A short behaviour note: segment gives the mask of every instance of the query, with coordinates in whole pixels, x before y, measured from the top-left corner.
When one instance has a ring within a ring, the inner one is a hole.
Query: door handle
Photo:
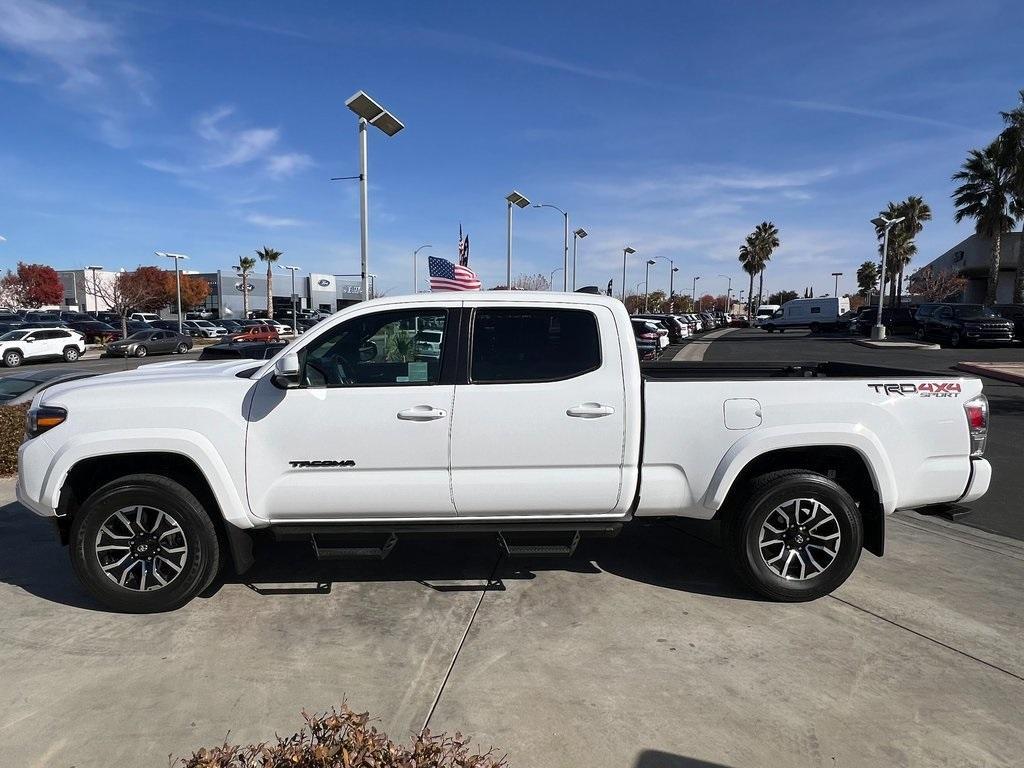
[[[587,402],[567,409],[566,414],[571,417],[592,419],[593,418],[598,418],[614,414],[615,410],[612,406],[603,405],[599,403]]]
[[[419,422],[430,421],[446,417],[448,413],[442,409],[437,409],[429,405],[419,405],[406,409],[402,410],[397,413],[397,418],[401,420],[417,421]]]

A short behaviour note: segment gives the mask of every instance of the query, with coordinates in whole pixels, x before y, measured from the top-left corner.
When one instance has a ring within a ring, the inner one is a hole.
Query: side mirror
[[[373,342],[367,342],[359,348],[359,354],[360,362],[368,362],[373,360],[378,356],[379,350],[377,344]]]
[[[298,355],[294,353],[290,353],[283,356],[276,361],[274,366],[273,383],[277,386],[284,389],[295,387],[299,384],[299,366]]]

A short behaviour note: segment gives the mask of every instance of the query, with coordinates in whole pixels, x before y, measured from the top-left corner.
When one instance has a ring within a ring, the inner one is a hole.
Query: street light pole
[[[98,283],[97,272],[102,270],[103,266],[92,265],[84,268],[92,273],[94,305],[93,313],[98,313]],[[89,290],[87,285],[86,292],[86,299],[88,299]],[[88,301],[86,301],[86,311],[88,311]]]
[[[579,228],[573,232],[573,249],[572,272],[572,287],[574,292],[576,290],[577,264],[577,241],[580,239],[585,238],[588,234],[586,230],[582,228]]]
[[[417,247],[413,252],[413,294],[418,293],[418,285],[417,256],[420,250],[427,248],[432,248],[432,245],[427,244]]]
[[[879,281],[879,298],[876,322],[872,329],[871,338],[876,341],[886,340],[886,330],[883,324],[884,290],[885,280],[885,270],[887,259],[889,232],[894,225],[903,221],[905,217],[900,217],[892,219],[887,219],[882,215],[870,221],[877,227],[883,228],[883,248]]]
[[[549,291],[553,289],[553,284],[554,274],[558,272],[558,271],[562,271],[562,268],[557,268],[552,270],[550,274],[549,281]]]
[[[698,307],[698,299],[696,293],[696,284],[697,280],[701,279],[700,276],[694,276],[693,279],[692,297],[692,301],[694,308],[697,308],[698,313],[700,310]]]
[[[189,260],[188,256],[183,254],[164,252],[155,252],[155,255],[168,258],[173,258],[175,263],[175,276],[177,305],[178,333],[182,334],[182,314],[181,299],[180,282],[179,259],[184,260]]]
[[[838,288],[839,277],[843,276],[843,272],[833,272],[831,276],[835,277],[835,287],[834,296],[838,298],[839,297]]]
[[[646,261],[645,276],[645,305],[644,303],[645,313],[649,312],[649,268],[656,263],[653,259],[649,259]]]
[[[295,290],[295,274],[301,267],[284,265],[280,267],[291,272],[291,298],[293,334],[298,336],[297,323],[296,300],[297,296]]]
[[[725,278],[728,280],[727,291],[726,312],[729,313],[731,305],[730,299],[731,295],[731,276],[730,276],[720,274],[717,276]]]
[[[505,198],[508,202],[507,225],[507,273],[506,290],[512,290],[512,243],[513,221],[513,206],[524,208],[531,204],[526,197],[514,190]]]
[[[627,246],[623,248],[623,261],[622,294],[622,301],[625,302],[626,294],[626,281],[627,259],[627,254],[633,254],[637,251],[631,247]]]
[[[365,302],[369,298],[368,269],[368,187],[367,164],[367,125],[372,124],[389,136],[393,136],[404,128],[404,124],[394,115],[361,90],[345,101],[346,106],[359,117],[360,193],[360,234],[362,297]]]
[[[538,208],[551,208],[559,212],[563,215],[564,221],[563,256],[563,291],[568,291],[568,244],[569,222],[569,216],[568,212],[555,205],[549,204],[534,204],[533,207]]]

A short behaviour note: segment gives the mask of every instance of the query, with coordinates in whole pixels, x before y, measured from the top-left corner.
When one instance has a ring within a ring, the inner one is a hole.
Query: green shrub
[[[241,746],[225,744],[218,747],[199,749],[188,758],[173,763],[184,768],[337,768],[508,768],[504,757],[496,757],[491,750],[483,754],[472,753],[465,738],[460,734],[431,736],[428,729],[408,746],[396,744],[370,724],[368,713],[356,713],[343,703],[340,708],[322,716],[302,713],[307,726],[294,735],[286,737],[278,736],[276,742]]]
[[[18,450],[24,438],[26,414],[29,406],[25,404],[12,406],[0,406],[0,476],[8,476],[17,473],[17,458]]]

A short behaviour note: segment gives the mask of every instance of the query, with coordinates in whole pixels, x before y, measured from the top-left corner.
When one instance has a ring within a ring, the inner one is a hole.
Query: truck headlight
[[[43,406],[29,409],[26,419],[26,433],[29,438],[33,438],[63,423],[67,417],[67,411],[63,408]]]

